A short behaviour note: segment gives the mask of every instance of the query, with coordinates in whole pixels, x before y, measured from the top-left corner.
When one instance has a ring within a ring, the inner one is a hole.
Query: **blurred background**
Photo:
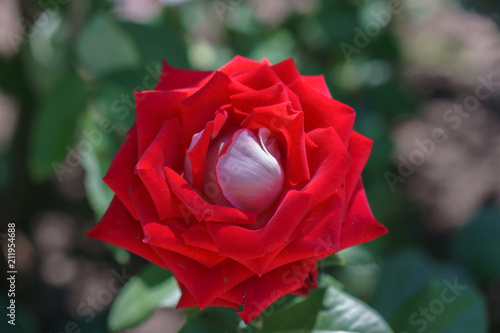
[[[46,0],[32,1],[0,0],[0,211],[2,239],[2,267],[6,267],[7,223],[16,223],[17,277],[16,292],[17,326],[7,325],[5,315],[0,324],[1,332],[106,332],[109,307],[124,282],[144,266],[145,261],[127,252],[87,238],[85,234],[104,213],[112,194],[101,180],[130,126],[135,122],[133,91],[153,89],[163,58],[174,66],[196,69],[216,69],[238,54],[258,60],[266,57],[273,63],[292,57],[302,74],[324,74],[334,97],[357,110],[355,129],[374,140],[373,152],[363,176],[374,214],[391,232],[374,242],[345,251],[346,265],[329,269],[348,291],[378,310],[397,333],[416,331],[424,326],[412,324],[408,319],[430,300],[437,299],[447,282],[466,286],[453,303],[435,311],[421,332],[500,332],[500,2],[493,0],[421,0],[417,1],[351,0],[223,0],[206,1],[164,0]],[[126,332],[176,332],[183,320],[183,314],[168,309],[156,311],[147,322]],[[7,279],[1,278],[0,307],[7,306]]]

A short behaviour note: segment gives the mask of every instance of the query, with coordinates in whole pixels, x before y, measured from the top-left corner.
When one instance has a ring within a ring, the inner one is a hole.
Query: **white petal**
[[[260,213],[267,209],[277,198],[282,191],[284,179],[283,169],[280,164],[280,152],[276,141],[268,129],[260,129],[258,137],[251,131],[247,129],[240,129],[234,135],[232,141],[225,154],[219,157],[216,167],[217,180],[224,195],[232,205],[240,209],[252,210]]]

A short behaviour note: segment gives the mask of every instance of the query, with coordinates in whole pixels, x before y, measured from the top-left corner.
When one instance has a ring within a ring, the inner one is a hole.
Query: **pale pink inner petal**
[[[219,157],[216,167],[217,180],[225,198],[236,208],[255,211],[260,213],[264,211],[275,201],[282,191],[284,180],[284,175],[280,159],[280,152],[276,140],[271,134],[269,129],[261,128],[257,135],[247,129],[241,129],[236,131],[226,152]]]
[[[221,206],[232,207],[231,203],[224,197],[218,184],[216,173],[216,165],[218,157],[223,150],[225,146],[230,140],[236,129],[234,128],[229,128],[216,138],[211,144],[207,152],[206,163],[203,186],[203,193],[210,203]]]

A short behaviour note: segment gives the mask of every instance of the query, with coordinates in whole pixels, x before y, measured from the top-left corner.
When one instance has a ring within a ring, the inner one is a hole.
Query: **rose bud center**
[[[228,146],[218,158],[215,170],[218,183],[225,198],[235,207],[241,209],[255,211],[259,213],[265,211],[278,197],[282,191],[284,180],[284,175],[280,160],[280,151],[276,140],[268,128],[260,128],[257,135],[249,129],[241,129],[235,132]]]
[[[246,129],[230,129],[221,134],[218,138],[212,141],[207,152],[203,186],[202,192],[206,199],[212,203],[223,206],[232,206],[240,209],[253,211],[260,213],[270,207],[280,194],[283,188],[284,178],[280,152],[276,139],[268,128],[260,128],[256,135],[253,131]],[[192,185],[192,165],[186,154],[184,178]],[[200,138],[203,131],[194,135],[189,151]]]

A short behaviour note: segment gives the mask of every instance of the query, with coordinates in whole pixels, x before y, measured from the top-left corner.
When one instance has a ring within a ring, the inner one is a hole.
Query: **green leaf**
[[[110,165],[118,146],[115,141],[110,130],[99,126],[102,122],[102,118],[90,109],[81,116],[81,135],[77,144],[85,145],[85,153],[81,155],[81,164],[85,171],[84,183],[88,202],[94,212],[96,221],[100,220],[106,211],[114,195],[113,191],[103,182],[103,178]],[[127,265],[130,259],[130,253],[124,249],[107,243],[106,246],[117,262],[121,265]]]
[[[117,331],[133,327],[138,325],[145,320],[158,308],[174,308],[180,297],[180,290],[170,271],[161,268],[150,263],[140,274],[130,279],[118,295],[112,306],[108,319],[108,326],[111,331]]]
[[[364,265],[376,263],[376,259],[373,254],[367,248],[363,243],[362,245],[354,246],[341,251],[340,253],[344,260],[346,265]]]
[[[317,314],[321,310],[326,288],[318,288],[312,292],[308,297],[296,297],[290,302],[286,302],[281,306],[277,306],[275,311],[273,311],[274,304],[264,311],[262,315],[264,317],[262,330],[259,332],[266,333],[276,333],[280,332],[285,333],[309,333],[315,324]]]
[[[326,290],[323,304],[326,309],[319,312],[315,326],[315,332],[332,331],[345,331],[363,333],[392,333],[391,329],[382,317],[378,313],[363,302],[330,285]]]
[[[267,58],[273,63],[277,63],[286,59],[293,55],[294,50],[296,46],[296,41],[293,35],[288,30],[282,29],[277,31],[269,37],[258,42],[250,54],[250,58],[254,59],[258,59]]]
[[[177,67],[188,67],[186,47],[183,40],[175,32],[174,27],[170,26],[168,21],[162,25],[158,26],[150,26],[129,22],[124,22],[120,25],[137,47],[138,52],[141,54],[145,62],[152,66],[158,66],[161,71],[161,60],[166,60],[171,64]]]
[[[393,256],[387,259],[382,268],[380,287],[372,303],[377,310],[388,319],[394,330],[398,332],[406,330],[412,332],[425,328],[426,332],[450,333],[459,331],[486,332],[486,311],[482,297],[477,291],[472,281],[458,268],[436,261],[422,251],[410,250]],[[424,312],[426,308],[432,319],[425,319]],[[454,297],[453,302],[444,301]],[[440,309],[441,303],[445,305],[444,309]],[[460,286],[466,286],[466,291]],[[460,295],[454,294],[456,290]]]
[[[202,332],[211,333],[232,333],[239,332],[238,328],[241,322],[240,318],[236,315],[234,309],[226,308],[210,308],[204,311],[203,311],[197,316],[187,321],[179,333],[198,333]]]
[[[349,331],[351,332],[345,331],[329,330],[314,330],[310,333],[357,333],[359,332],[355,332]]]
[[[108,118],[112,123],[113,128],[116,133],[122,136],[128,131],[135,121],[135,97],[134,95],[135,89],[142,90],[146,88],[140,84],[144,79],[135,71],[130,70],[126,71],[117,71],[105,76],[100,80],[99,84],[95,86],[95,94],[92,104],[101,118]],[[155,83],[157,80],[149,80],[147,81]]]
[[[451,255],[468,268],[482,281],[488,281],[500,275],[500,257],[497,251],[492,250],[498,247],[498,235],[500,235],[500,208],[491,207],[485,209],[474,217],[467,225],[460,230],[454,238],[451,244]]]
[[[29,168],[31,176],[37,181],[41,182],[51,177],[54,171],[59,178],[64,172],[70,172],[71,166],[64,166],[60,163],[65,157],[71,149],[75,135],[75,129],[78,116],[83,112],[86,104],[86,88],[84,83],[75,73],[70,73],[65,76],[43,99],[35,117],[30,141]],[[79,155],[77,151],[73,151],[72,162],[79,163]]]
[[[439,269],[433,262],[429,256],[419,250],[408,250],[401,253],[388,257],[383,264],[380,276],[380,284],[374,297],[371,304],[375,308],[387,319],[391,318],[394,313],[404,302],[407,299],[427,285],[439,273]]]
[[[319,261],[318,262],[318,268],[325,268],[333,266],[343,266],[347,263],[346,262],[343,255],[340,253],[336,253],[334,254],[329,256]]]
[[[133,42],[129,37],[111,17],[103,14],[94,17],[87,25],[79,37],[76,44],[76,52],[80,60],[84,65],[88,69],[94,74],[99,75],[118,70],[133,67],[137,67],[141,62],[140,56]]]
[[[444,333],[461,332],[487,332],[487,321],[485,311],[485,305],[478,292],[469,286],[461,284],[458,279],[454,281],[434,282],[423,288],[406,301],[398,310],[390,320],[391,326],[397,331],[423,331]],[[466,288],[462,291],[460,288]]]
[[[192,316],[188,316],[187,322],[180,333],[215,332],[213,333],[228,332],[293,333],[351,333],[392,333],[392,331],[379,314],[362,302],[338,289],[339,283],[330,276],[324,275],[321,282],[321,286],[306,297],[288,295],[282,298],[267,308],[252,322],[246,326],[235,314],[233,309],[207,309]]]
[[[99,146],[102,146],[106,136],[95,126],[90,116],[86,115],[82,119],[82,133],[86,133],[79,139],[86,142],[87,150],[82,156],[81,162],[82,166],[85,170],[85,178],[84,183],[88,200],[96,216],[97,221],[103,216],[109,205],[113,197],[114,193],[102,180],[105,174],[106,170],[99,160],[98,155]]]

